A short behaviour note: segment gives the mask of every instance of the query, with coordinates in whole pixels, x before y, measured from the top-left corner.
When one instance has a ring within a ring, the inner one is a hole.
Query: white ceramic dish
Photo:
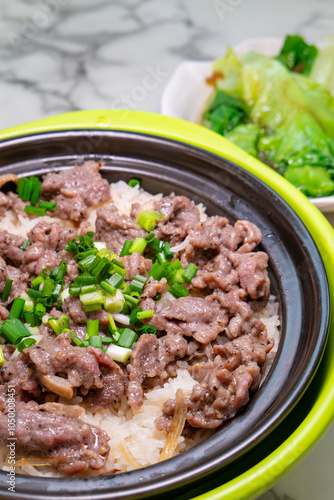
[[[161,114],[168,116],[182,119],[196,123],[200,123],[201,114],[209,97],[212,92],[212,87],[206,83],[206,78],[210,76],[212,71],[212,61],[193,61],[189,60],[183,62],[178,66],[165,87],[162,97],[161,106]],[[235,52],[240,55],[252,50],[268,56],[276,55],[279,51],[283,42],[281,38],[255,38],[243,42],[234,48]],[[316,207],[324,213],[334,212],[334,196],[330,196],[310,200]]]

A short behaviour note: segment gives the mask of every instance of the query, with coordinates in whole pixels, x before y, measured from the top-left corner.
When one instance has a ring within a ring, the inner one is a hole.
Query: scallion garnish
[[[30,347],[35,344],[36,344],[36,339],[32,338],[26,338],[22,340],[17,346],[18,351],[21,352],[23,351],[23,349]]]
[[[121,362],[125,362],[128,360],[131,353],[131,349],[126,348],[119,346],[115,344],[111,344],[105,352],[115,361]]]
[[[4,287],[1,297],[1,301],[5,302],[8,300],[10,293],[13,281],[12,279],[7,279],[7,280]]]
[[[184,280],[185,281],[190,283],[195,276],[198,270],[197,266],[195,264],[191,263],[190,263],[185,270],[182,275],[182,276]]]
[[[128,183],[129,186],[132,187],[136,187],[134,186],[139,185],[140,188],[141,182],[138,178],[131,178],[129,182]]]
[[[39,202],[38,205],[38,207],[45,208],[45,209],[50,211],[54,211],[57,205],[57,203],[51,202]]]
[[[98,334],[99,324],[99,320],[97,319],[95,320],[88,320],[87,323],[87,329],[85,337],[86,340],[93,336],[97,336]]]
[[[120,253],[119,256],[122,257],[130,254],[130,250],[132,246],[133,242],[132,240],[125,240],[125,241],[122,248]]]
[[[0,344],[0,366],[1,366],[5,363],[5,359],[2,347]]]
[[[22,322],[18,318],[7,319],[7,320],[3,321],[0,331],[1,332],[1,336],[5,338],[5,340],[11,344],[18,344],[22,339],[22,338],[30,336],[29,332]]]
[[[134,331],[128,328],[125,328],[120,330],[121,335],[120,336],[119,340],[117,342],[117,346],[119,346],[130,349],[136,340],[137,340],[138,336]]]
[[[36,215],[38,216],[42,216],[46,215],[46,209],[40,207],[27,205],[24,209],[24,211],[28,214]]]
[[[90,346],[102,349],[102,337],[97,335],[93,335],[89,337],[89,344]]]
[[[139,311],[137,314],[137,319],[139,320],[148,319],[146,318],[151,318],[153,315],[153,310],[147,310],[143,311]]]
[[[23,309],[25,301],[25,300],[19,297],[15,298],[12,304],[10,312],[8,318],[10,319],[15,318],[19,318]]]
[[[156,329],[151,325],[146,325],[142,327],[136,329],[137,333],[144,334],[156,334]]]
[[[142,211],[139,215],[136,221],[141,227],[147,231],[149,231],[153,230],[158,220],[159,221],[165,219],[165,215],[160,212],[159,212],[152,210],[148,210],[146,211]]]
[[[137,252],[141,254],[143,253],[147,245],[147,241],[142,237],[138,237],[133,243],[130,248],[129,251],[130,254]]]
[[[142,293],[143,290],[148,279],[148,278],[145,277],[140,275],[136,275],[131,282],[129,286],[130,288],[130,290],[135,291],[139,293]]]
[[[102,304],[104,304],[105,300],[105,298],[101,290],[95,290],[95,291],[79,295],[80,299],[84,306],[101,306],[97,309],[93,309],[96,310],[101,309]]]
[[[169,290],[170,293],[176,298],[184,297],[188,295],[189,291],[183,287],[179,283],[175,282]]]
[[[21,247],[22,250],[26,250],[27,247],[30,242],[30,239],[29,238],[25,240]]]

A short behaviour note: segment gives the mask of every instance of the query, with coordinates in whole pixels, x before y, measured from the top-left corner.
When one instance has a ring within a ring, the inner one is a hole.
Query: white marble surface
[[[161,95],[165,84],[175,68],[184,59],[212,59],[222,54],[227,44],[234,45],[247,38],[261,36],[282,36],[287,33],[300,33],[311,42],[317,42],[328,34],[334,34],[334,0],[108,0],[0,0],[0,129],[60,113],[76,110],[103,108],[125,108],[159,112]],[[263,500],[328,500],[333,498],[334,478],[331,465],[334,457],[334,429],[332,428],[305,460],[268,492],[259,498]]]

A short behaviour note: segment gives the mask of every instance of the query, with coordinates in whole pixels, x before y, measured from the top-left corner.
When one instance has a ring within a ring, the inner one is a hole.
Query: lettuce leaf
[[[334,192],[334,183],[328,171],[321,167],[317,167],[306,165],[302,167],[288,167],[284,174],[284,177],[306,195],[313,198],[327,196]]]
[[[294,115],[276,130],[274,134],[261,137],[258,142],[258,149],[282,174],[288,165],[302,166],[305,165],[313,165],[325,167],[334,167],[334,142],[330,139],[311,115],[304,110],[294,114]]]
[[[205,126],[218,133],[224,135],[228,132],[247,119],[247,113],[245,105],[241,100],[229,95],[222,90],[218,90],[214,95],[210,104],[203,117]]]
[[[319,48],[318,54],[313,65],[309,76],[311,80],[317,83],[322,86],[334,97],[334,36],[327,38],[326,42],[321,46]]]
[[[225,134],[226,138],[241,148],[249,154],[255,157],[259,156],[257,155],[257,144],[260,134],[261,130],[259,126],[254,124],[248,123],[250,124],[242,124],[233,129],[232,131]]]
[[[308,45],[300,35],[288,35],[286,38],[280,53],[276,58],[279,61],[286,66],[289,70],[308,75],[317,56],[318,50],[314,45]]]

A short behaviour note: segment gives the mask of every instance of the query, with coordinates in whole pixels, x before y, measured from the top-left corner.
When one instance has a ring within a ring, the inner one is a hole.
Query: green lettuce
[[[241,148],[249,154],[255,157],[258,155],[257,148],[257,144],[260,134],[261,130],[259,126],[255,124],[249,123],[240,125],[235,128],[230,132],[226,133],[225,136],[227,139]]]
[[[317,56],[318,50],[314,45],[308,45],[300,35],[288,35],[286,38],[280,53],[276,58],[290,70],[307,75],[309,74]]]
[[[245,105],[241,100],[229,95],[222,90],[218,90],[205,113],[203,117],[204,125],[216,132],[220,133],[221,135],[225,135],[226,133],[245,121],[247,118],[247,113]]]

